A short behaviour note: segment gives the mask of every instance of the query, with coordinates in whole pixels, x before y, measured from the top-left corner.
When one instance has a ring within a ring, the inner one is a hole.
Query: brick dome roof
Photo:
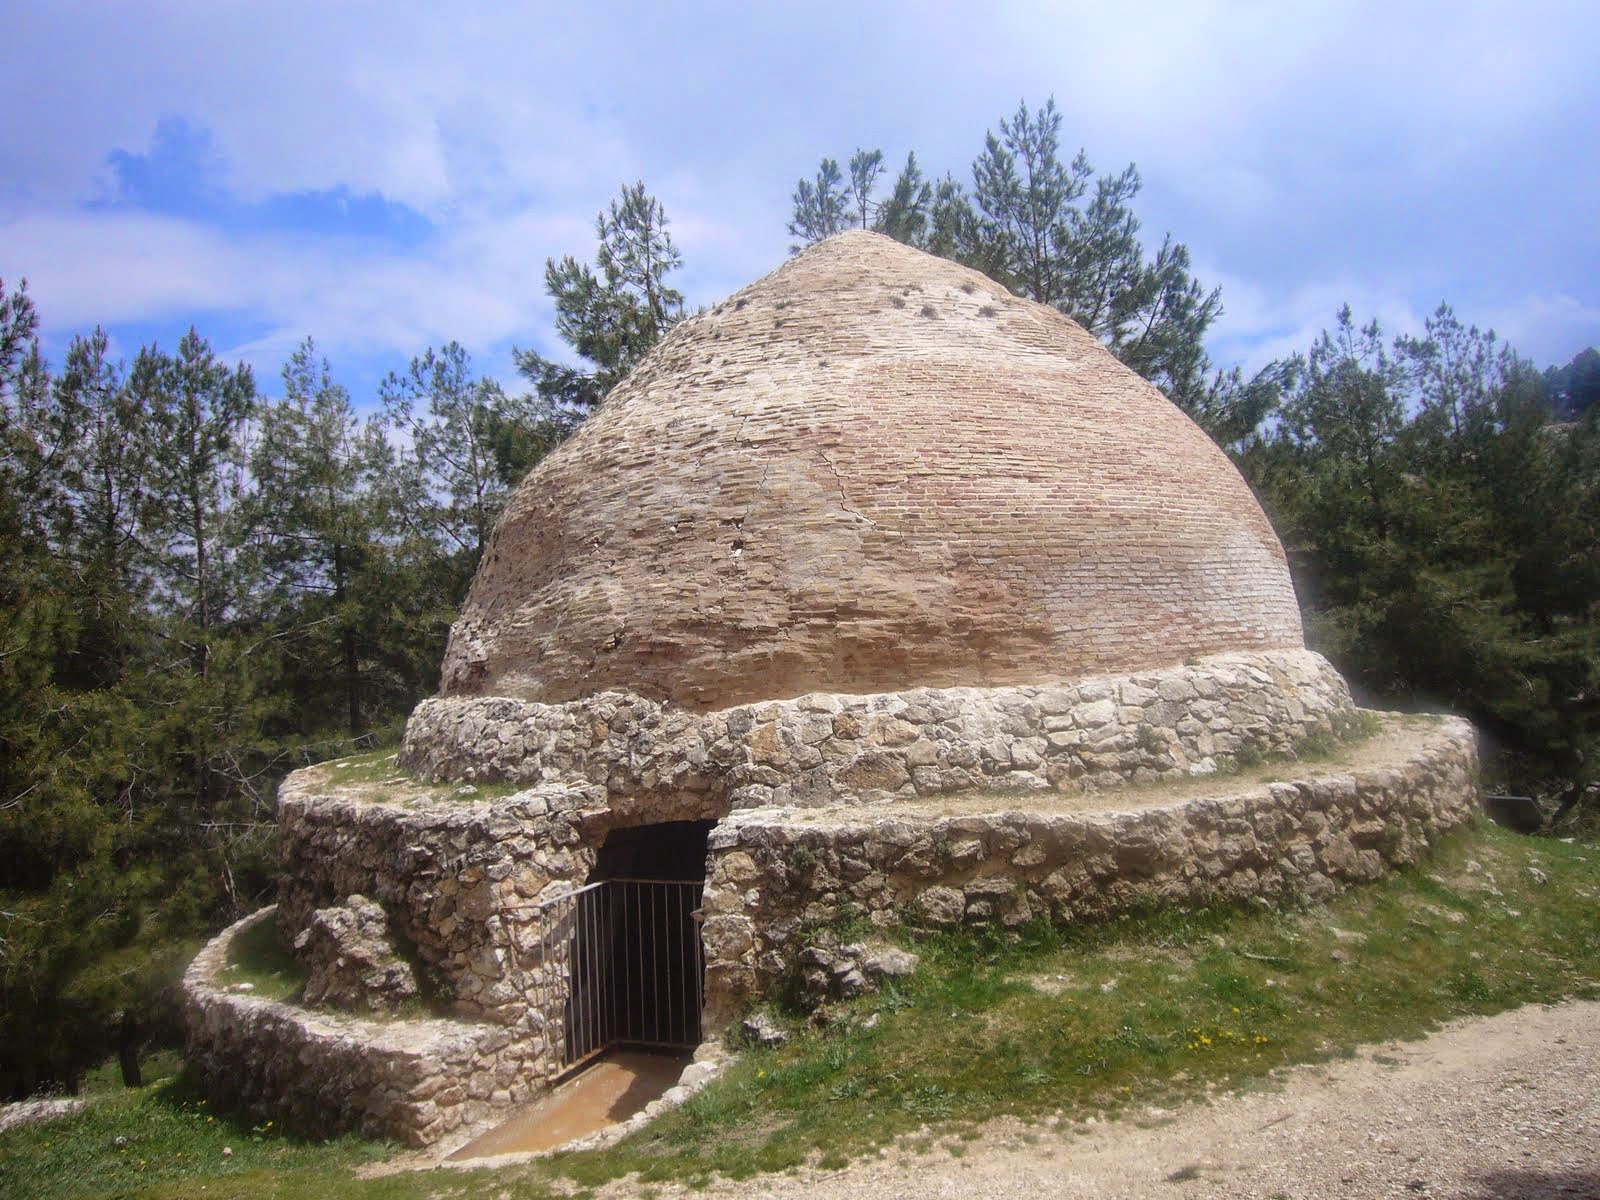
[[[1180,662],[1207,653],[1301,647],[1303,634],[1283,551],[1261,509],[1230,461],[1191,420],[1071,320],[972,271],[868,232],[848,232],[816,245],[726,301],[678,325],[577,433],[519,485],[490,544],[448,644],[442,691],[559,702],[610,689],[703,709],[817,691],[864,693],[916,687],[1040,683]]]

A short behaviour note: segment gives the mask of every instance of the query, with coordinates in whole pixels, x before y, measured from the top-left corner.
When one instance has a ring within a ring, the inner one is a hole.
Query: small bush
[[[1267,757],[1263,749],[1257,743],[1245,741],[1240,745],[1231,757],[1238,770],[1245,770],[1257,768],[1265,764]]]

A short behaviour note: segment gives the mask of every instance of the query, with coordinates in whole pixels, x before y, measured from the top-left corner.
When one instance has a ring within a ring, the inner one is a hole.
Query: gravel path
[[[1600,1002],[1570,1002],[1455,1023],[1424,1040],[1370,1048],[1354,1059],[1286,1072],[1273,1092],[1233,1096],[1171,1112],[1157,1110],[1111,1122],[1067,1128],[996,1121],[956,1156],[943,1147],[921,1154],[896,1148],[841,1172],[810,1172],[718,1185],[696,1196],[874,1200],[878,1198],[1093,1197],[1099,1200],[1210,1200],[1217,1197],[1306,1198],[1450,1197],[1465,1200],[1600,1198]]]

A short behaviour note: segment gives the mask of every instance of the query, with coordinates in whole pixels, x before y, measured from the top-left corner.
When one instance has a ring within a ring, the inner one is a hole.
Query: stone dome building
[[[571,440],[528,476],[501,521],[450,640],[443,671],[443,695],[497,695],[557,703],[612,689],[702,710],[811,692],[874,693],[911,688],[1039,683],[1172,663],[1219,652],[1301,648],[1300,619],[1282,548],[1233,464],[1192,421],[1073,322],[1052,309],[1014,296],[985,276],[873,233],[856,230],[817,244],[721,304],[680,324]]]
[[[616,1045],[695,1047],[767,990],[795,981],[819,994],[865,985],[870,953],[825,942],[844,917],[882,931],[1092,920],[1141,906],[1294,894],[1316,898],[1414,859],[1475,807],[1473,736],[1463,721],[1380,720],[1358,763],[1297,761],[1306,738],[1326,748],[1353,720],[1349,691],[1327,661],[1306,649],[1283,550],[1241,477],[1197,426],[1071,321],[972,272],[866,232],[822,242],[671,333],[576,435],[530,474],[509,503],[451,636],[439,694],[416,707],[398,755],[297,771],[279,790],[279,904],[226,931],[198,956],[184,980],[191,1062],[218,1100],[317,1131],[350,1127],[446,1146],[539,1093],[553,1077]],[[251,924],[270,920],[308,975],[297,1002],[242,994],[227,967]],[[423,994],[434,1014],[382,1021],[367,1015]]]

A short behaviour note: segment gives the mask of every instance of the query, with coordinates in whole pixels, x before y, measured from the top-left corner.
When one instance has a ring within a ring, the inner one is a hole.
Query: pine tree
[[[813,180],[799,179],[793,194],[793,211],[787,227],[789,234],[798,240],[789,249],[793,253],[844,230],[848,225],[848,211],[849,199],[837,161],[824,157]]]
[[[437,352],[431,348],[411,362],[405,374],[390,373],[379,388],[388,422],[410,442],[410,452],[402,455],[395,485],[403,491],[396,502],[411,515],[417,529],[434,541],[464,579],[469,581],[509,494],[491,442],[495,414],[506,408],[506,396],[495,382],[475,377],[467,351],[454,341]]]
[[[858,149],[849,161],[850,180],[849,185],[850,199],[855,211],[853,223],[859,228],[870,228],[878,203],[872,198],[877,181],[883,173],[883,153],[879,150]]]
[[[298,667],[298,691],[325,694],[327,681],[336,680],[345,725],[352,738],[366,731],[371,687],[365,667],[370,643],[390,632],[365,587],[395,529],[384,481],[392,474],[394,458],[378,420],[358,418],[345,389],[333,382],[328,364],[309,339],[298,348],[283,369],[284,398],[264,408],[251,456],[256,551],[262,562],[261,600],[272,599],[274,636]],[[302,695],[299,726],[306,733],[329,723],[331,715],[314,696]]]
[[[74,338],[54,387],[48,420],[51,443],[60,448],[59,499],[52,539],[72,572],[87,622],[79,664],[85,686],[112,686],[122,678],[137,647],[148,638],[147,605],[151,562],[144,539],[148,465],[153,454],[149,418],[118,364],[108,360],[108,337],[101,328],[90,336]]]
[[[905,165],[897,176],[890,194],[878,207],[873,229],[906,244],[920,246],[924,244],[931,219],[934,192],[932,184],[924,178],[916,159],[915,152],[910,152]]]
[[[110,409],[115,375],[95,340],[75,345],[70,357],[78,378],[66,384],[51,379],[35,342],[37,317],[23,289],[8,295],[0,284],[0,1095],[24,1095],[43,1083],[75,1088],[84,1066],[104,1052],[111,1036],[111,1007],[150,1002],[155,989],[134,944],[141,930],[148,880],[159,873],[138,861],[150,823],[135,797],[137,779],[131,764],[141,731],[137,713],[119,690],[127,645],[108,651],[99,644],[116,573],[97,569],[107,546],[92,483],[100,449],[74,413]],[[120,957],[119,969],[91,987],[96,969]],[[114,536],[109,549],[121,556],[121,538]]]
[[[648,194],[642,181],[629,186],[596,218],[598,244],[594,266],[571,256],[546,261],[546,288],[555,303],[557,332],[590,367],[561,365],[531,350],[514,350],[518,371],[533,383],[546,408],[541,420],[571,425],[599,404],[666,332],[684,316],[684,296],[666,281],[681,264],[681,254],[671,238],[668,219],[659,200]]]
[[[229,527],[240,495],[245,458],[243,438],[255,404],[254,380],[247,365],[230,369],[217,360],[209,344],[192,328],[180,341],[176,355],[168,355],[152,346],[139,353],[129,386],[156,434],[149,469],[150,514],[146,522],[158,568],[157,588],[185,620],[196,670],[203,677],[208,673],[211,635],[241,592],[243,581],[233,577],[229,560],[241,537]]]
[[[1311,644],[1329,654],[1355,683],[1392,705],[1455,709],[1468,715],[1490,737],[1490,768],[1517,788],[1562,795],[1571,806],[1600,775],[1600,626],[1592,599],[1600,590],[1600,421],[1551,427],[1542,378],[1491,333],[1467,327],[1442,305],[1418,337],[1402,337],[1386,345],[1376,324],[1358,327],[1346,306],[1333,332],[1321,334],[1293,381],[1276,428],[1244,448],[1241,464],[1274,518],[1293,565]]]
[[[798,241],[793,251],[856,223],[977,269],[1021,295],[1060,309],[1102,340],[1123,361],[1196,416],[1228,409],[1234,418],[1254,409],[1269,390],[1270,373],[1249,386],[1225,373],[1215,374],[1204,349],[1204,336],[1221,312],[1220,291],[1205,289],[1194,276],[1188,248],[1167,235],[1153,257],[1147,257],[1132,205],[1143,185],[1135,166],[1099,178],[1081,149],[1069,162],[1061,154],[1061,115],[1052,99],[1036,111],[1023,104],[986,136],[983,150],[973,163],[971,191],[950,175],[929,185],[912,153],[885,200],[872,196],[882,170],[882,153],[859,149],[851,160],[850,184],[846,188],[835,160],[824,158],[815,179],[798,182],[788,230]]]
[[[1600,401],[1600,349],[1591,346],[1578,353],[1568,364],[1560,368],[1551,367],[1545,372],[1543,380],[1552,411],[1558,420],[1567,421],[1579,419]]]

